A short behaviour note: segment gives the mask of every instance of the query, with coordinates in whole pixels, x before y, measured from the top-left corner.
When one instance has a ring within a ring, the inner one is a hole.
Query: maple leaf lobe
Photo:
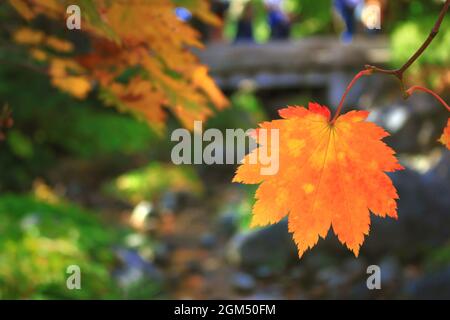
[[[445,145],[450,151],[450,119],[449,117],[447,124],[447,125],[444,130],[442,135],[439,140],[443,145]]]

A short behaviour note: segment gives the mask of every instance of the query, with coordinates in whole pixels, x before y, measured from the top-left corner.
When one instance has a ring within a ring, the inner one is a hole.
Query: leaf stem
[[[345,100],[348,94],[352,88],[359,78],[366,75],[370,75],[374,72],[373,71],[369,69],[368,69],[360,71],[356,76],[355,76],[347,87],[342,97],[335,113],[335,114],[330,122],[332,124],[335,122],[341,111]]]
[[[427,88],[420,86],[414,86],[405,91],[408,97],[412,95],[415,91],[422,91],[427,93],[431,95],[437,99],[448,111],[450,111],[450,107],[438,94],[431,90]]]

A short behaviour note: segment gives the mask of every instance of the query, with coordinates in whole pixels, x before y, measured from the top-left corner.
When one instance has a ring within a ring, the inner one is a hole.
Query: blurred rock
[[[157,201],[155,209],[158,214],[171,213],[177,213],[183,208],[188,205],[195,200],[195,194],[187,191],[166,191],[160,197],[159,201]]]
[[[398,220],[387,218],[382,218],[371,215],[371,232],[369,237],[367,237],[362,249],[363,254],[379,257],[384,256],[387,252],[410,251],[414,251],[416,248],[410,245],[410,240],[417,236],[417,231],[414,230],[414,225],[420,227],[424,215],[426,211],[424,195],[421,192],[423,188],[420,175],[414,171],[406,168],[405,170],[391,174],[390,175],[394,184],[397,189],[400,199],[398,201]]]
[[[403,100],[399,99],[393,103],[391,98],[388,105],[378,106],[372,110],[369,116],[369,120],[374,122],[388,131],[392,135],[384,140],[386,143],[400,153],[414,153],[428,151],[436,145],[437,138],[442,130],[443,125],[442,116],[443,112],[437,107],[437,103],[434,98],[428,95],[414,95],[407,100]]]
[[[163,265],[163,266],[168,264],[170,260],[170,256],[171,252],[170,246],[166,243],[162,242],[157,244],[156,243],[154,250],[154,261],[156,264]]]
[[[381,271],[381,285],[382,289],[386,289],[386,287],[394,287],[401,282],[401,272],[400,265],[398,261],[395,257],[391,256],[383,259],[379,266]]]
[[[256,282],[254,278],[250,275],[246,273],[239,272],[234,274],[233,274],[231,279],[231,283],[234,289],[241,292],[249,292],[254,290],[256,286]]]
[[[352,258],[348,259],[342,264],[342,268],[345,273],[352,279],[353,279],[357,278],[366,273],[366,270],[367,264],[362,256],[361,258]]]
[[[303,259],[297,261],[297,265],[306,267],[310,272],[316,272],[316,271],[327,267],[331,265],[336,265],[338,262],[336,258],[335,252],[339,252],[342,247],[334,235],[333,237],[327,236],[326,240],[324,241],[324,245],[329,243],[330,249],[324,252],[318,248],[320,250],[313,251],[301,258]],[[334,250],[334,252],[329,252],[327,251]],[[318,246],[321,246],[320,240]]]
[[[411,112],[408,106],[402,105],[394,105],[388,108],[379,110],[375,110],[372,114],[376,115],[375,120],[379,125],[386,129],[392,134],[394,134],[400,131],[411,117]]]
[[[289,276],[292,280],[297,281],[303,280],[308,274],[304,267],[298,266],[294,266],[296,267],[291,268],[289,274]]]
[[[326,286],[325,294],[327,298],[333,298],[333,299],[346,297],[351,297],[352,291],[351,292],[352,284],[356,281],[361,280],[362,276],[365,271],[365,264],[363,259],[355,259],[348,259],[338,266],[337,265],[333,265],[320,269],[317,273],[317,280]]]
[[[217,241],[216,237],[212,234],[208,233],[204,233],[200,238],[200,245],[204,248],[209,249],[213,248],[216,245]]]
[[[161,283],[163,280],[163,275],[154,264],[142,258],[137,251],[123,248],[116,249],[116,254],[118,258],[121,263],[121,267],[114,273],[122,287],[127,288],[140,282],[149,281],[156,283]]]
[[[202,261],[196,260],[189,260],[186,264],[186,272],[190,274],[202,274],[203,272],[203,266]]]
[[[370,115],[369,120],[374,122],[388,131],[392,135],[385,139],[386,143],[398,152],[414,152],[418,150],[417,135],[421,128],[420,118],[415,118],[409,106],[401,101],[400,103],[387,106],[389,107],[375,109]]]
[[[262,279],[267,278],[268,278],[274,275],[273,272],[272,268],[269,267],[265,265],[259,267],[257,267],[254,272],[255,276]]]
[[[245,297],[245,299],[250,300],[285,300],[285,298],[282,293],[266,292],[263,293],[259,292],[249,296]],[[298,300],[300,299],[295,299]]]
[[[317,280],[325,284],[329,290],[335,291],[346,284],[350,281],[349,275],[344,272],[339,268],[335,266],[332,266],[318,271],[317,276]]]
[[[426,197],[429,208],[448,219],[450,218],[450,196],[448,196],[450,193],[450,152],[444,151],[440,160],[436,166],[428,171],[422,176],[422,180],[424,187],[424,193]]]
[[[406,257],[412,257],[422,253],[429,247],[443,244],[450,237],[450,229],[446,226],[450,225],[450,206],[448,198],[441,195],[450,193],[448,168],[450,161],[448,156],[444,156],[438,166],[423,175],[409,169],[391,174],[390,175],[398,191],[399,196],[398,205],[398,220],[388,218],[384,219],[371,215],[371,234],[366,240],[361,250],[361,254],[378,257],[383,256],[389,253]]]
[[[173,192],[167,191],[162,196],[160,201],[158,205],[158,210],[163,212],[166,211],[175,212],[179,206],[180,198],[180,197],[177,193]]]
[[[232,264],[240,268],[255,270],[264,266],[276,273],[284,270],[291,260],[298,259],[296,247],[288,230],[287,224],[287,220],[280,221],[280,223],[256,230],[251,230],[245,233],[238,234],[231,239],[227,249],[227,257]]]
[[[445,268],[437,272],[427,274],[417,279],[406,284],[404,291],[408,298],[417,299],[435,300],[442,299],[450,299],[450,267]]]
[[[281,300],[286,299],[286,295],[283,292],[281,287],[277,285],[271,285],[263,288],[259,288],[258,291],[252,294],[245,297],[245,299],[252,300]]]
[[[226,213],[221,214],[218,220],[217,225],[217,231],[221,236],[228,237],[232,236],[237,230],[238,226],[238,220],[236,215],[232,212],[224,212]]]
[[[347,297],[348,299],[357,300],[364,300],[373,299],[376,295],[376,291],[378,290],[370,290],[367,288],[366,279],[361,279],[361,281],[359,281],[353,285],[350,289]]]

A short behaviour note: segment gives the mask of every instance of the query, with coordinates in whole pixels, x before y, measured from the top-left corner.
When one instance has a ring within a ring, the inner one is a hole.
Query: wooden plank
[[[260,72],[266,70],[271,70],[275,72],[312,70],[360,68],[366,63],[377,64],[384,64],[388,62],[390,56],[387,39],[383,37],[365,38],[356,39],[352,44],[344,44],[336,38],[326,37],[316,37],[293,41],[274,41],[264,44],[228,44],[218,43],[209,45],[205,50],[198,53],[202,62],[209,66],[212,74],[217,74],[241,72],[245,73],[252,72]]]
[[[245,84],[251,83],[257,89],[278,89],[308,87],[323,87],[328,85],[330,74],[338,72],[354,72],[363,68],[365,64],[375,64],[380,66],[386,64],[390,58],[390,52],[387,39],[383,37],[365,38],[356,39],[352,44],[344,44],[336,38],[328,37],[316,37],[293,41],[275,41],[264,44],[231,44],[217,43],[209,45],[204,51],[197,52],[202,62],[209,66],[210,71],[220,87],[225,90],[234,90]]]

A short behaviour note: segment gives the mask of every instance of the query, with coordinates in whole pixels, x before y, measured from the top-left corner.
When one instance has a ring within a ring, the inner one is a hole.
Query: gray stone
[[[371,233],[362,247],[361,254],[378,257],[390,254],[400,257],[413,257],[424,253],[429,248],[444,244],[450,236],[450,228],[446,227],[450,224],[450,200],[448,196],[443,196],[450,193],[450,156],[446,153],[435,167],[424,174],[420,174],[410,169],[390,174],[399,195],[398,206],[398,220],[388,218],[384,219],[371,215]]]
[[[202,235],[200,239],[200,245],[205,248],[207,249],[211,249],[212,248],[216,245],[217,241],[216,237],[213,235],[209,233],[206,233]]]
[[[387,218],[381,218],[371,214],[371,227],[370,236],[366,238],[365,242],[361,249],[361,254],[376,258],[384,256],[388,253],[398,253],[409,256],[416,254],[420,246],[414,244],[419,242],[419,237],[432,236],[433,230],[424,230],[424,220],[428,219],[425,197],[423,193],[423,186],[420,174],[410,169],[406,169],[403,171],[397,172],[390,175],[399,195],[398,206],[398,220]]]
[[[388,287],[388,286],[392,287],[401,282],[401,272],[400,265],[398,261],[395,257],[391,256],[383,259],[379,266],[380,267],[381,275],[381,284],[382,288]]]
[[[428,207],[437,212],[442,218],[446,220],[450,219],[450,196],[448,196],[450,193],[450,154],[448,151],[444,151],[442,156],[437,165],[428,171],[422,176],[422,180],[424,187],[424,193],[426,197]]]
[[[159,270],[153,263],[142,258],[138,252],[134,250],[124,248],[120,248],[116,250],[116,254],[118,258],[121,263],[121,267],[114,272],[116,278],[121,286],[125,288],[131,287],[137,283],[141,283],[144,281],[150,281],[153,283],[162,283],[163,279],[162,273]]]
[[[238,267],[255,270],[264,266],[275,272],[279,272],[285,269],[289,262],[297,258],[297,249],[292,239],[292,235],[288,232],[287,220],[280,221],[280,223],[263,228],[249,231],[235,235],[230,241],[227,250],[227,257],[232,264]]]
[[[163,242],[156,244],[154,250],[154,262],[159,265],[166,265],[169,263],[171,251],[170,246],[166,243]]]
[[[437,272],[427,274],[417,279],[406,284],[404,291],[408,298],[429,300],[442,299],[450,299],[450,266]]]
[[[241,292],[249,292],[254,290],[256,285],[256,282],[254,278],[250,275],[246,273],[239,272],[232,275],[232,277],[231,282],[234,289]]]
[[[217,232],[221,235],[226,237],[230,237],[231,236],[237,231],[238,225],[238,221],[237,216],[235,213],[231,212],[225,212],[219,216],[217,224]]]

